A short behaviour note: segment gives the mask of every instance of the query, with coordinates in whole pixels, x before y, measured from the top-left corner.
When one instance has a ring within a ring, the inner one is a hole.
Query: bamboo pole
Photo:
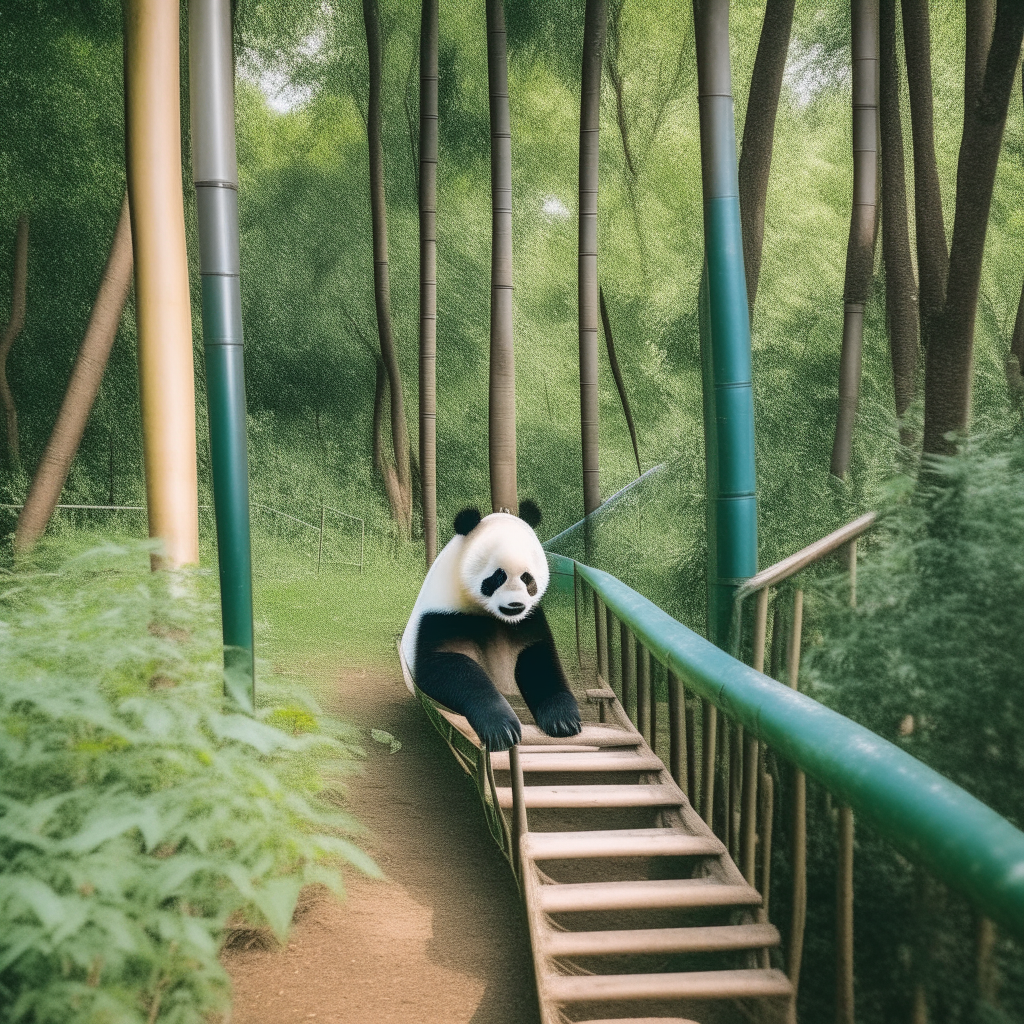
[[[438,125],[438,0],[422,0],[420,49],[419,206],[420,255],[419,394],[420,432],[419,438],[421,487],[426,566],[428,570],[437,555],[436,466],[436,185]]]
[[[513,263],[512,240],[511,134],[507,68],[507,46],[503,0],[486,0],[489,103],[490,115],[492,227],[490,345],[489,402],[489,457],[492,510],[518,513],[515,396],[515,366],[513,340]]]
[[[729,41],[729,0],[694,0],[701,150],[705,263],[699,305],[708,505],[708,637],[722,647],[727,641],[736,588],[757,571],[757,518],[750,330],[741,233]]]
[[[132,278],[132,252],[130,215],[127,194],[124,198],[108,256],[90,318],[74,364],[62,404],[48,442],[38,465],[16,527],[14,545],[17,551],[28,551],[44,533],[57,505],[69,471],[76,455],[98,392],[117,333]]]
[[[578,312],[584,512],[589,515],[600,505],[599,456],[598,327],[599,294],[597,264],[598,247],[597,228],[600,104],[602,59],[607,17],[606,0],[587,0],[585,10],[581,86],[581,107],[579,153],[578,282]]]
[[[253,701],[255,692],[249,484],[238,217],[238,182],[235,137],[233,42],[230,0],[191,0],[189,7],[189,45],[193,164],[199,228],[203,323],[213,493],[216,522],[226,680],[230,688],[236,681]],[[324,512],[322,508],[318,571],[322,554]],[[233,670],[240,674],[240,680],[232,680]]]
[[[124,0],[126,165],[134,258],[136,313],[144,459],[150,536],[163,541],[163,552],[152,557],[153,568],[198,564],[198,499],[192,335],[181,170],[179,51],[179,6],[176,0]]]

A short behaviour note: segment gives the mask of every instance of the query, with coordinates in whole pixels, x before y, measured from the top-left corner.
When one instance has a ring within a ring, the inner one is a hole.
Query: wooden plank
[[[580,1022],[580,1024],[698,1024],[690,1019],[674,1017],[669,1018],[663,1017],[650,1017],[638,1018],[634,1017],[626,1019],[613,1019],[595,1020]]]
[[[541,908],[548,913],[606,910],[651,909],[726,906],[757,906],[762,899],[755,889],[745,885],[724,885],[707,878],[693,879],[648,880],[587,883],[552,884],[540,886],[538,896]]]
[[[575,932],[562,932],[550,930],[540,938],[544,953],[551,957],[597,955],[691,952],[712,952],[764,948],[779,945],[780,935],[777,929],[767,924],[747,924],[749,925]]]
[[[716,837],[692,834],[668,828],[530,833],[525,854],[535,860],[573,859],[611,857],[652,856],[721,856],[725,848]]]
[[[673,788],[665,785],[595,785],[591,786],[528,786],[525,790],[526,808],[618,808],[664,806],[681,806],[684,802]],[[497,787],[499,806],[503,808],[512,808],[512,791],[510,787]]]
[[[613,750],[602,753],[566,752],[560,749],[550,752],[544,751],[520,752],[520,763],[524,772],[600,772],[623,771],[660,771],[664,765],[655,755],[641,753],[634,750]],[[509,755],[507,751],[491,753],[491,765],[496,770],[509,770]]]
[[[523,723],[521,745],[564,745],[568,743],[604,747],[637,747],[641,741],[638,735],[624,729],[598,725],[584,725],[580,733],[570,738],[551,737],[544,733],[535,725]]]
[[[595,753],[607,748],[592,745],[576,744],[563,740],[561,744],[539,745],[519,744],[520,754],[535,753]],[[499,753],[493,753],[491,758],[498,757]],[[630,751],[622,751],[628,753]]]
[[[792,988],[786,975],[777,970],[744,969],[732,970],[658,974],[561,976],[548,974],[543,980],[543,987],[552,1000],[561,1003],[661,999],[713,999],[771,997],[791,997]]]

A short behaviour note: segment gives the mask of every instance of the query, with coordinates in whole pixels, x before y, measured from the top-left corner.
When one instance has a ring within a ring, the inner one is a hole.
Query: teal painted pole
[[[757,518],[750,332],[743,257],[729,44],[729,0],[694,0],[698,76],[705,252],[699,307],[708,499],[708,637],[720,647],[727,642],[734,590],[757,571]]]
[[[240,287],[240,273],[231,16],[229,0],[191,0],[189,7],[189,38],[192,157],[197,200],[202,286],[202,310],[213,486],[220,577],[226,688],[246,704],[254,700],[254,661],[247,435]]]

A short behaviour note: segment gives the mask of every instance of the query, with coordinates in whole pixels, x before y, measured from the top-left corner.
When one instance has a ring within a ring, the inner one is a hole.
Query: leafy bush
[[[0,1021],[64,1024],[204,1023],[227,1006],[230,986],[217,958],[229,919],[261,924],[284,936],[302,885],[319,882],[340,893],[343,861],[375,874],[374,864],[344,837],[352,824],[323,799],[324,770],[337,767],[350,751],[343,732],[306,700],[288,696],[254,712],[224,698],[216,613],[199,596],[203,581],[197,574],[149,574],[142,551],[107,547],[67,561],[54,573],[9,573],[0,580],[0,989]]]
[[[918,489],[905,480],[883,525],[883,543],[858,568],[858,607],[846,608],[841,582],[815,594],[814,612],[822,638],[809,654],[808,679],[812,694],[909,751],[1021,826],[1024,801],[1024,501],[1024,445],[1018,438],[1005,447],[983,440],[958,457],[932,461]]]

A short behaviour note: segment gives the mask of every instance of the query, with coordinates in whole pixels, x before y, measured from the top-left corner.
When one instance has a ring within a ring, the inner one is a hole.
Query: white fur
[[[522,620],[541,599],[550,581],[546,556],[534,531],[526,522],[508,513],[493,513],[485,517],[467,536],[456,534],[439,554],[428,572],[416,601],[401,642],[402,651],[411,673],[415,667],[417,634],[422,616],[430,612],[461,612],[469,614],[486,614],[510,623]],[[508,578],[488,599],[479,587],[497,568],[502,568]],[[537,586],[536,594],[531,596],[521,578],[525,571],[533,576]],[[499,610],[513,602],[520,602],[525,606],[521,613],[509,615]]]

